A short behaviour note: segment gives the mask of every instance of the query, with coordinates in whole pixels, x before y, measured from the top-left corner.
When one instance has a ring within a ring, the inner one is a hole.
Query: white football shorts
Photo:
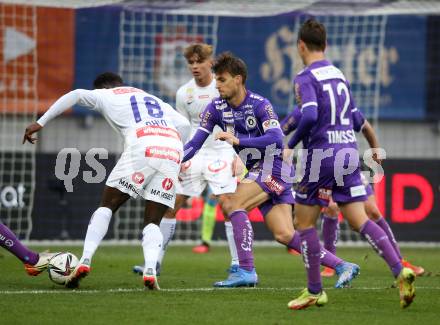
[[[232,173],[232,166],[235,155],[235,153],[232,149],[217,151],[202,148],[192,159],[184,163],[184,167],[188,168],[183,172],[180,175],[181,180],[176,189],[177,193],[192,197],[196,196],[200,196],[203,191],[206,187],[208,185],[214,195],[218,195],[228,193],[235,193],[237,186],[237,180]]]
[[[182,142],[162,137],[153,136],[155,137],[144,137],[129,141],[125,142],[130,144],[124,151],[106,181],[106,185],[117,189],[124,193],[128,194],[135,199],[138,195],[145,199],[163,204],[174,209],[176,190],[176,184],[178,184],[178,176],[180,169],[180,162],[183,155]]]

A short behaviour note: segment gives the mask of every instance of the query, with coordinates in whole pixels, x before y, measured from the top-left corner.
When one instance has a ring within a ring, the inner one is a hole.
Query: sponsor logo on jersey
[[[252,93],[251,95],[250,93],[250,98],[256,99],[261,101],[265,99],[259,95]]]
[[[315,78],[319,81],[323,81],[333,79],[340,79],[344,81],[345,81],[345,78],[342,72],[334,66],[332,65],[328,65],[330,66],[326,66],[310,70],[310,71]]]
[[[244,113],[241,111],[234,111],[234,114],[233,112],[235,120],[242,120],[244,117]]]
[[[227,162],[223,160],[216,160],[208,165],[208,170],[212,172],[216,173],[226,168],[227,166]]]
[[[222,113],[224,119],[231,118],[233,118],[234,117],[232,112],[230,111],[223,111],[223,115]]]
[[[246,124],[247,128],[252,129],[256,127],[257,126],[257,122],[255,117],[253,116],[250,116],[246,117]]]
[[[330,189],[323,188],[319,188],[318,193],[318,198],[323,200],[328,201],[330,200],[332,194],[332,190]]]
[[[301,98],[299,84],[297,83],[294,84],[295,100],[296,104],[300,107],[302,106],[302,100]]]
[[[219,102],[219,104],[215,104],[215,108],[218,110],[222,110],[228,107],[227,103],[225,102]]]
[[[167,193],[168,192],[163,192],[157,189],[151,189],[150,194],[164,199],[170,201],[173,199],[173,194]]]
[[[173,182],[171,178],[165,178],[162,182],[162,188],[167,191],[171,189],[173,186]]]
[[[275,113],[271,104],[267,104],[264,108],[264,109],[267,113],[270,119],[277,119],[277,117]]]
[[[285,189],[283,185],[281,184],[275,179],[270,175],[268,175],[264,182],[268,188],[271,192],[274,192],[278,195],[282,195],[281,194],[284,190]]]
[[[350,187],[350,193],[351,197],[356,197],[366,195],[366,190],[364,185],[360,185],[358,186]]]
[[[136,130],[137,139],[138,138],[146,136],[156,136],[169,137],[174,138],[180,140],[180,136],[179,134],[176,130],[169,128],[160,126],[150,125],[149,126],[145,126]]]
[[[274,119],[270,119],[263,122],[263,130],[266,131],[269,129],[280,128],[280,125],[278,120]]]
[[[137,190],[134,185],[123,179],[120,179],[119,184],[120,185],[127,189],[128,190],[135,193],[135,194],[139,195],[138,191]]]
[[[145,93],[144,91],[133,87],[124,87],[120,88],[115,88],[112,90],[115,95],[125,94],[129,93],[138,92]]]
[[[205,111],[201,118],[200,125],[203,127],[207,127],[207,126],[209,119],[211,116],[212,115],[211,112],[207,111]]]
[[[151,146],[146,148],[145,156],[154,158],[165,159],[173,161],[179,164],[180,162],[180,152],[177,150],[172,148],[160,146]]]
[[[140,172],[137,172],[133,173],[131,178],[134,183],[139,184],[143,183],[145,178],[144,179],[144,174]]]
[[[205,94],[203,95],[199,95],[198,98],[201,99],[209,99],[210,97],[210,95],[209,94]]]

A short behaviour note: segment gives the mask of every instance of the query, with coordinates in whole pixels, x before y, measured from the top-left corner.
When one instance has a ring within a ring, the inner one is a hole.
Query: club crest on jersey
[[[208,170],[212,172],[216,173],[226,168],[227,166],[227,162],[223,160],[217,160],[208,165]]]
[[[248,129],[252,129],[256,127],[257,126],[257,122],[255,117],[253,116],[250,116],[246,117],[246,125]]]
[[[136,172],[132,174],[132,178],[131,176],[133,182],[137,184],[141,184],[143,183],[145,178],[144,179],[144,174],[140,172]]]

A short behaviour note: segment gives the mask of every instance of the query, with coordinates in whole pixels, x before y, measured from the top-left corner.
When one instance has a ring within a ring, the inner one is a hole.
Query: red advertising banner
[[[36,112],[43,112],[57,98],[72,88],[74,73],[74,11],[70,9],[48,8],[7,4],[0,4],[0,112],[13,114],[18,113],[30,114]]]

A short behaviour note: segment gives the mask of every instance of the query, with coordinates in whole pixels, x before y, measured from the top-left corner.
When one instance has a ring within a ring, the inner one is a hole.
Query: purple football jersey
[[[327,206],[331,195],[337,203],[347,202],[365,201],[365,189],[360,178],[359,164],[355,131],[360,131],[364,122],[364,118],[357,108],[350,90],[349,84],[342,72],[326,60],[320,60],[312,63],[297,75],[294,82],[296,100],[303,113],[308,109],[316,109],[317,117],[304,139],[307,143],[308,154],[303,178],[297,187],[296,200],[302,204]],[[323,160],[315,159],[315,154],[326,153]],[[351,173],[345,173],[351,169]]]
[[[271,104],[266,98],[247,90],[246,96],[242,103],[237,107],[230,106],[226,100],[221,98],[214,99],[206,108],[202,114],[199,128],[204,129],[210,134],[213,130],[216,124],[225,131],[233,134],[240,139],[250,139],[263,136],[268,129],[280,129],[279,119]],[[262,162],[266,154],[266,148],[263,149],[257,148],[258,154],[252,158],[249,154],[245,162],[247,169],[254,167]],[[280,150],[280,153],[274,155],[274,173],[279,174],[276,170],[281,168],[282,155]],[[242,149],[250,148],[239,145],[233,148],[238,154]],[[280,139],[274,139],[273,143],[282,142],[282,134],[280,131],[279,135]]]
[[[326,60],[322,60],[313,63],[298,74],[295,79],[295,89],[296,99],[302,111],[311,105],[317,107],[318,113],[318,119],[313,127],[310,131],[308,139],[308,149],[324,149],[333,148],[337,150],[344,148],[352,148],[357,149],[357,143],[354,129],[353,128],[353,111],[357,110],[356,105],[352,96],[348,82],[341,71]]]

